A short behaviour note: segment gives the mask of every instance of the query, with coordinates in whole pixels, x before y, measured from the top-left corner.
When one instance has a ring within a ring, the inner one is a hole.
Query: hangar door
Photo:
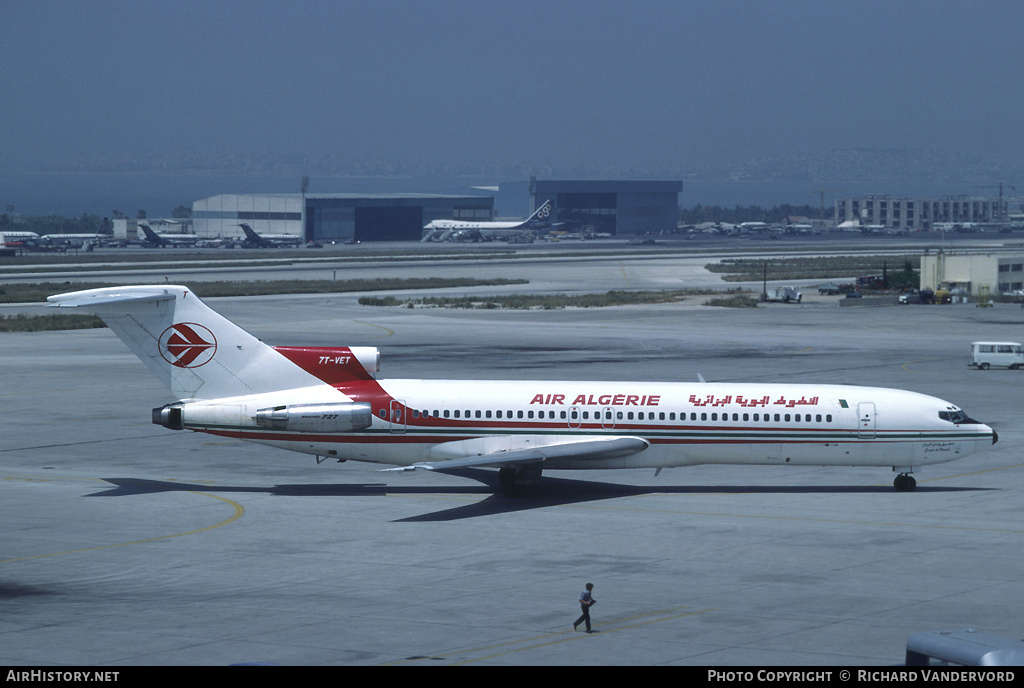
[[[371,206],[371,207],[355,207],[355,240],[360,241],[420,241],[422,234],[422,218],[423,212],[421,206]]]

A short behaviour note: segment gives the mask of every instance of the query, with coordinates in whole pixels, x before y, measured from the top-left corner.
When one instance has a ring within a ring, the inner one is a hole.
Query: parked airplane
[[[40,236],[38,233],[29,231],[5,231],[0,232],[0,247],[19,247],[34,243],[39,240]]]
[[[38,245],[43,247],[64,248],[79,248],[96,246],[112,238],[110,234],[94,233],[79,233],[75,234],[53,234],[45,235],[39,238]]]
[[[811,384],[536,381],[375,380],[380,353],[373,347],[291,347],[266,345],[209,308],[185,286],[154,285],[101,288],[49,296],[52,306],[80,308],[98,315],[180,400],[152,410],[152,422],[171,429],[184,429],[247,440],[321,457],[392,464],[391,470],[496,467],[505,493],[516,494],[540,479],[542,469],[662,468],[702,464],[771,464],[894,467],[896,490],[911,490],[917,485],[910,473],[920,466],[954,460],[997,442],[996,432],[947,401],[913,392],[869,387]]]
[[[197,236],[193,234],[173,233],[157,233],[148,224],[138,224],[143,231],[145,237],[142,241],[142,245],[146,247],[151,247],[194,246],[198,240]]]
[[[245,235],[243,247],[250,248],[298,247],[304,243],[303,237],[289,234],[258,234],[252,229],[250,225],[244,223],[239,225],[242,229]]]
[[[552,207],[550,201],[545,201],[530,217],[523,221],[490,221],[434,220],[424,226],[423,230],[431,230],[420,240],[425,242],[435,240],[442,241],[457,236],[464,239],[490,240],[510,237],[521,234],[525,231],[543,226],[553,226],[546,222],[550,219]]]

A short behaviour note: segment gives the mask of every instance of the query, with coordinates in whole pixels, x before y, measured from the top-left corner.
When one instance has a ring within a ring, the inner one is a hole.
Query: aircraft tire
[[[898,491],[913,491],[916,487],[916,479],[907,474],[899,474],[894,481],[894,488]]]

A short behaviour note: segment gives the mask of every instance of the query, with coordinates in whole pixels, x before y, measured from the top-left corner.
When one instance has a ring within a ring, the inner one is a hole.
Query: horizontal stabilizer
[[[88,290],[63,294],[48,297],[50,307],[67,308],[83,307],[87,308],[112,304],[127,303],[154,302],[172,300],[176,298],[174,294],[169,293],[165,290],[161,293],[112,292],[108,293],[94,293],[100,290]]]
[[[462,458],[418,463],[406,466],[383,469],[383,471],[430,470],[471,467],[497,467],[537,463],[550,459],[571,458],[581,460],[592,460],[616,458],[643,451],[649,446],[649,442],[639,437],[613,437],[615,438],[587,439],[521,450],[498,452]]]

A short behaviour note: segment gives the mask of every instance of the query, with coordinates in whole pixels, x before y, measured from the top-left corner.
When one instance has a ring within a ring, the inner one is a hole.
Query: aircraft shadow
[[[875,494],[895,492],[891,486],[786,486],[740,485],[691,486],[661,485],[640,486],[547,476],[524,497],[510,498],[501,494],[497,472],[467,467],[439,472],[476,481],[478,485],[452,486],[440,488],[436,486],[398,486],[385,483],[321,484],[292,484],[269,486],[228,486],[127,478],[109,478],[103,479],[115,487],[88,495],[92,497],[118,497],[165,492],[205,492],[221,494],[264,494],[295,497],[311,496],[356,497],[395,495],[435,495],[441,492],[454,495],[486,496],[480,501],[436,512],[400,519],[395,522],[440,522],[482,517],[549,507],[581,504],[625,497],[661,494],[671,495],[734,494]],[[914,493],[964,492],[990,489],[923,485],[919,484]]]

